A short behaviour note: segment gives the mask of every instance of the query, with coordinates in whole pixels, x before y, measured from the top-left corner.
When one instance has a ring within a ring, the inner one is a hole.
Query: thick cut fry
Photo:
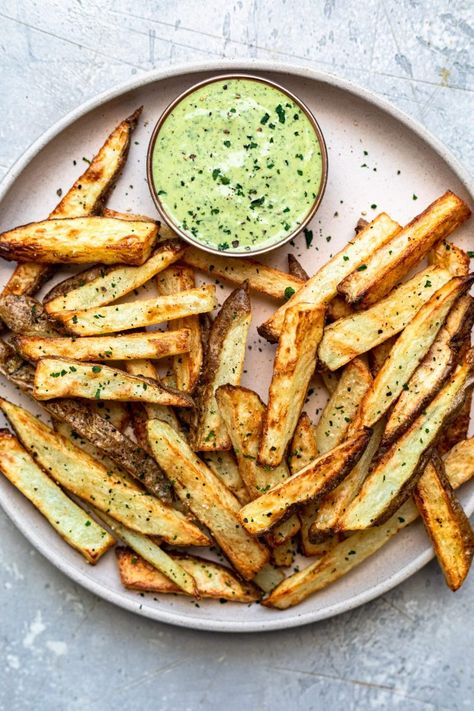
[[[469,521],[454,493],[453,489],[446,476],[442,460],[437,457],[433,457],[432,461],[427,465],[414,490],[414,499],[419,512],[422,518],[449,588],[454,591],[460,588],[469,571],[474,553],[474,534]]]
[[[467,291],[474,280],[474,277],[455,277],[442,287],[424,304],[402,332],[393,346],[387,359],[368,390],[361,404],[358,415],[356,426],[373,426],[386,412],[408,385],[409,380],[429,350],[444,323],[447,316],[453,305],[460,296]]]
[[[290,300],[281,306],[268,321],[258,328],[260,335],[272,342],[276,342],[283,327],[284,316],[287,309],[299,303],[309,303],[316,307],[325,306],[336,296],[338,284],[355,269],[365,262],[377,248],[387,244],[400,231],[400,226],[383,212],[372,222],[363,229],[337,254],[311,277],[308,282],[293,295]]]
[[[136,427],[143,429],[142,435],[143,441],[147,442],[146,427],[146,423],[148,419],[159,419],[169,423],[176,431],[180,432],[181,428],[178,419],[176,415],[171,407],[154,403],[143,403],[143,410],[145,418],[136,417],[138,405],[133,409],[134,431],[137,436],[137,431]],[[125,363],[125,369],[130,375],[152,379],[158,383],[160,382],[159,376],[153,363],[149,360],[134,360]],[[139,424],[141,419],[144,424]],[[146,449],[149,449],[148,443]]]
[[[111,472],[85,452],[74,445],[37,420],[34,416],[23,409],[4,400],[0,400],[0,407],[8,418],[25,448],[33,455],[42,468],[49,472],[52,478],[64,488],[130,528],[140,533],[162,537],[165,541],[174,545],[207,545],[210,539],[184,516],[152,496],[142,493],[131,487],[115,472]]]
[[[183,329],[169,332],[149,332],[135,333],[122,336],[109,336],[82,338],[66,338],[18,336],[14,339],[15,346],[24,358],[33,362],[45,357],[73,358],[82,361],[116,361],[138,359],[157,359],[187,352],[191,346],[191,335],[189,330]]]
[[[356,358],[344,367],[336,387],[324,409],[315,430],[315,438],[317,450],[321,455],[341,443],[350,424],[354,421],[361,402],[372,384],[372,377],[366,363],[361,358]]]
[[[268,550],[261,544],[252,538],[241,525],[237,515],[240,508],[239,502],[217,477],[194,453],[183,438],[165,423],[157,420],[151,420],[148,424],[149,441],[154,454],[159,464],[173,481],[175,491],[181,501],[187,504],[195,517],[208,528],[222,550],[239,573],[247,580],[252,579],[267,562],[269,557]]]
[[[227,487],[234,495],[242,506],[250,501],[249,493],[240,472],[239,467],[233,454],[228,451],[222,451],[220,452],[203,452],[202,457],[206,464]]]
[[[458,300],[447,317],[444,327],[439,332],[432,346],[412,376],[392,409],[385,430],[380,450],[386,450],[394,441],[400,437],[422,410],[434,397],[455,367],[466,333],[470,340],[470,332],[474,319],[474,301],[471,296],[465,295]],[[441,434],[437,444],[437,451],[445,440],[446,433],[450,433],[462,414],[462,409],[453,422],[448,424]]]
[[[180,390],[192,393],[196,386],[200,376],[203,359],[203,352],[202,335],[199,316],[194,315],[168,323],[168,329],[187,329],[190,334],[190,345],[188,352],[172,359],[172,365],[176,386]],[[163,272],[156,278],[158,293],[165,295],[169,295],[195,288],[194,272],[191,268],[183,266],[176,266]]]
[[[82,401],[70,399],[42,402],[42,407],[54,418],[70,425],[75,432],[89,441],[133,477],[140,481],[149,492],[166,502],[170,502],[170,484],[157,464],[146,452],[114,426],[110,420],[104,418]],[[32,395],[34,380],[34,368],[15,353],[11,346],[0,340],[0,372],[12,383],[28,394]]]
[[[190,433],[190,444],[195,451],[206,451],[227,450],[231,448],[231,441],[217,404],[215,394],[218,387],[224,384],[239,385],[243,370],[248,332],[251,319],[251,307],[247,283],[233,291],[224,303],[212,325],[207,343],[201,379],[196,392],[196,410]]]
[[[452,192],[448,191],[434,202],[399,232],[390,243],[377,249],[368,260],[339,284],[338,291],[345,296],[346,300],[350,303],[368,307],[381,299],[415,266],[423,259],[435,243],[446,237],[469,218],[471,212],[468,206]]]
[[[215,285],[206,285],[201,287],[170,296],[166,296],[123,304],[106,306],[79,311],[59,312],[55,314],[55,318],[65,325],[67,332],[81,336],[96,335],[124,331],[132,329],[150,326],[179,318],[212,311],[216,304]]]
[[[80,217],[95,214],[100,211],[101,207],[120,173],[127,157],[131,136],[142,110],[141,107],[116,127],[86,170],[73,185],[50,215],[50,218]],[[18,295],[34,295],[54,271],[51,266],[31,262],[17,265],[15,270],[3,292]]]
[[[294,307],[287,310],[274,361],[272,380],[270,385],[268,406],[264,416],[262,433],[258,455],[259,464],[276,467],[282,460],[287,446],[292,437],[305,400],[308,386],[316,365],[316,353],[323,334],[324,322],[324,307],[316,308],[300,302]]]
[[[75,264],[98,262],[105,264],[119,264],[142,265],[149,257],[157,238],[157,227],[155,223],[133,222],[95,216],[48,220],[24,225],[0,234],[0,256],[7,260],[22,261],[33,261],[44,264],[70,263]]]
[[[162,550],[159,545],[147,537],[130,529],[116,521],[104,512],[98,511],[97,514],[103,521],[120,540],[127,545],[154,569],[164,575],[169,581],[174,586],[186,594],[196,597],[198,597],[198,590],[193,576],[175,559]]]
[[[172,554],[168,556],[189,574],[195,581],[199,598],[211,598],[246,603],[254,602],[260,598],[261,594],[252,583],[242,581],[228,568],[209,560],[193,556]],[[116,548],[116,555],[122,584],[128,589],[142,592],[159,593],[177,593],[183,594],[183,590],[128,548]]]
[[[297,291],[303,284],[302,280],[271,267],[258,262],[249,258],[234,257],[230,258],[208,253],[194,247],[188,247],[185,252],[182,261],[191,267],[208,272],[214,278],[222,278],[238,286],[244,281],[248,281],[250,289],[281,300],[288,298],[288,294]]]
[[[469,273],[470,259],[467,253],[459,247],[452,243],[444,240],[434,245],[428,256],[429,263],[447,269],[451,272],[453,276],[467,276]]]
[[[56,323],[51,319],[47,315],[42,304],[32,297],[26,296],[20,296],[12,294],[0,295],[0,318],[12,332],[26,336],[32,336],[36,335],[45,337],[56,336],[61,329],[61,325]]]
[[[372,349],[368,354],[368,358],[372,375],[375,377],[381,369],[388,358],[391,350],[397,339],[397,336],[390,338]]]
[[[275,468],[264,467],[258,464],[257,459],[259,443],[262,430],[265,407],[257,394],[245,388],[228,385],[222,385],[216,392],[216,398],[220,413],[223,419],[238,461],[239,469],[249,495],[247,502],[256,498],[262,493],[288,478],[289,472],[287,464],[283,461]],[[299,522],[296,516],[292,516],[280,526],[273,530],[271,537],[268,541],[270,545],[277,546],[292,538],[299,531]]]
[[[45,310],[52,314],[59,311],[75,311],[109,304],[137,289],[178,259],[183,254],[184,248],[181,243],[176,240],[159,244],[149,259],[140,266],[128,266],[109,269],[103,268],[101,273],[94,278],[80,285],[76,288],[45,302]]]
[[[368,309],[339,320],[326,327],[319,349],[318,355],[322,365],[330,370],[337,370],[355,357],[364,353],[402,331],[419,310],[433,295],[440,288],[452,278],[450,272],[439,267],[431,267],[414,276],[411,280],[395,289],[386,297]]]
[[[39,361],[35,372],[34,397],[39,400],[47,400],[64,397],[76,397],[100,400],[137,401],[184,407],[192,407],[193,403],[189,396],[178,391],[167,388],[150,379],[129,375],[123,371],[103,365],[96,365],[71,359],[49,358],[44,358]]]
[[[364,430],[326,454],[322,455],[298,472],[257,499],[243,507],[239,513],[239,517],[247,530],[254,535],[260,535],[266,532],[295,506],[324,496],[337,486],[355,465],[367,444],[370,434],[370,430]]]
[[[304,569],[285,579],[263,603],[268,607],[286,609],[300,603],[312,594],[327,587],[375,553],[389,541],[394,535],[418,518],[418,511],[412,499],[403,504],[387,522],[382,525],[358,532],[333,546],[327,554]],[[458,445],[457,451],[452,451],[445,460],[446,474],[451,486],[456,489],[474,476],[474,438]]]
[[[122,433],[126,430],[130,419],[127,404],[116,401],[96,401],[98,402],[88,403],[89,409],[94,410],[99,416],[108,421]]]
[[[308,274],[299,261],[293,254],[289,253],[287,256],[288,262],[288,271],[291,276],[301,280],[301,281],[306,282],[309,278]]]
[[[292,539],[284,544],[273,548],[271,554],[273,564],[277,567],[288,567],[292,565],[295,559],[297,543],[296,539]]]
[[[89,563],[94,564],[114,545],[115,541],[111,535],[88,516],[86,512],[70,499],[34,461],[14,436],[5,430],[0,430],[0,471],[23,495],[27,497],[66,542],[84,556]]]
[[[279,569],[268,562],[257,574],[252,581],[255,584],[263,591],[267,593],[271,592],[285,577],[284,573]]]
[[[341,318],[344,318],[351,315],[354,311],[353,307],[345,301],[343,297],[337,294],[329,303],[327,307],[326,318],[327,323],[331,323]]]
[[[399,440],[395,442],[379,460],[366,479],[359,493],[353,500],[339,521],[338,530],[345,531],[359,530],[385,522],[392,514],[409,496],[418,479],[429,451],[448,419],[453,416],[464,400],[466,391],[472,386],[474,377],[474,351],[470,351],[462,366],[459,366],[448,382]]]
[[[138,333],[133,333],[123,336],[101,336],[86,338],[44,338],[40,336],[18,336],[14,339],[15,347],[26,360],[35,361],[45,357],[73,358],[77,360],[105,361],[112,360],[133,360],[141,358],[163,358],[185,352],[191,347],[191,332],[184,328],[178,331],[163,332],[159,331]]]

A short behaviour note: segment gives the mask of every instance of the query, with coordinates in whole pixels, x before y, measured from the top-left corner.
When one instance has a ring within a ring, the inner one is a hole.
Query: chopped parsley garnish
[[[224,251],[228,249],[229,249],[229,245],[227,242],[223,242],[218,244],[218,250],[220,251]]]
[[[283,107],[282,107],[280,103],[276,108],[275,110],[278,116],[279,122],[283,124],[285,123],[286,117],[285,111]]]
[[[260,120],[260,124],[265,125],[268,121],[270,117],[271,116],[267,113],[265,113]]]
[[[357,271],[363,271],[367,269],[367,265],[365,264],[363,264],[358,267],[357,266]]]
[[[311,246],[313,239],[313,231],[306,228],[304,228],[304,235],[306,243],[306,247],[308,248]]]
[[[292,297],[296,290],[291,287],[286,287],[284,292],[284,297],[286,302],[287,301]]]
[[[255,208],[263,205],[265,200],[265,197],[263,196],[259,198],[257,198],[255,199],[250,202],[250,209],[255,209]]]
[[[94,365],[92,368],[92,372],[97,373],[101,372],[102,368],[101,366]]]

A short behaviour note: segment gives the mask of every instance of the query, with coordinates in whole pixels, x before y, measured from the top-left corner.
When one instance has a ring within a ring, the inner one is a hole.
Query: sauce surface
[[[224,251],[247,252],[277,243],[296,230],[310,211],[318,194],[322,177],[321,147],[313,126],[306,114],[293,100],[273,86],[251,79],[217,80],[200,88],[183,98],[166,117],[158,133],[152,156],[152,175],[155,188],[163,208],[175,225],[201,244]]]

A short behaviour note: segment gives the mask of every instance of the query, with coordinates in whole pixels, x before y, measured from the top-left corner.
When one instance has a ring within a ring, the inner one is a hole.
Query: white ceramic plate
[[[137,106],[144,104],[143,118],[133,140],[127,166],[108,204],[117,209],[156,214],[146,185],[145,160],[149,135],[160,113],[172,99],[190,85],[211,75],[230,70],[258,72],[284,85],[305,101],[320,122],[329,149],[329,179],[324,201],[311,225],[315,239],[308,249],[303,236],[266,258],[270,262],[286,270],[286,255],[290,250],[299,257],[310,274],[346,243],[361,212],[370,218],[383,209],[403,224],[449,187],[469,201],[474,195],[464,171],[447,150],[417,124],[378,97],[337,78],[307,69],[261,62],[234,62],[177,67],[165,72],[154,72],[86,103],[46,132],[23,156],[4,179],[0,194],[1,205],[0,230],[45,217],[58,200],[56,189],[66,190],[85,166],[82,158],[90,158],[111,129]],[[377,597],[413,574],[430,560],[433,553],[420,523],[408,527],[374,556],[332,586],[293,609],[275,612],[257,605],[220,604],[215,601],[194,602],[177,596],[141,596],[121,588],[113,554],[109,554],[95,567],[88,566],[79,555],[60,540],[46,522],[20,494],[1,477],[0,482],[0,504],[32,544],[70,578],[109,601],[150,618],[187,627],[220,631],[260,631],[297,626],[335,615]],[[259,339],[254,328],[271,312],[271,302],[253,296],[254,313],[244,383],[266,397],[274,348]],[[314,419],[325,398],[322,388],[313,395],[306,409]],[[461,492],[461,499],[469,514],[474,510],[474,482]],[[5,382],[0,383],[0,394],[21,403],[21,396]],[[456,242],[467,249],[469,232],[465,228],[456,232]],[[0,266],[0,282],[5,283],[13,267],[4,262]],[[229,291],[218,286],[222,299]]]

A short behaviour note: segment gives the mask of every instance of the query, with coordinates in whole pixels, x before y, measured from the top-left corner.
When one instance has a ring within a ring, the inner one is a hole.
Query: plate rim
[[[151,70],[96,95],[71,110],[33,141],[7,171],[0,182],[0,204],[21,174],[38,153],[63,131],[85,115],[103,104],[152,83],[180,76],[192,75],[203,72],[241,71],[245,72],[258,71],[294,75],[329,85],[347,92],[374,105],[404,125],[433,150],[451,169],[462,183],[470,198],[474,201],[474,180],[461,162],[447,146],[415,119],[378,94],[336,74],[311,68],[304,65],[255,59],[238,59],[180,63],[168,68]],[[108,602],[147,618],[181,627],[206,631],[243,633],[262,632],[293,628],[333,617],[356,608],[378,597],[406,580],[430,561],[434,556],[433,551],[429,549],[419,554],[410,563],[370,589],[359,594],[349,601],[335,603],[321,611],[310,611],[298,614],[297,609],[293,618],[279,618],[277,610],[274,617],[259,621],[236,620],[231,622],[182,616],[179,612],[145,608],[142,602],[124,597],[119,593],[92,579],[84,572],[55,556],[48,548],[47,544],[39,537],[0,498],[0,506],[15,526],[35,548],[56,568],[76,583]]]

